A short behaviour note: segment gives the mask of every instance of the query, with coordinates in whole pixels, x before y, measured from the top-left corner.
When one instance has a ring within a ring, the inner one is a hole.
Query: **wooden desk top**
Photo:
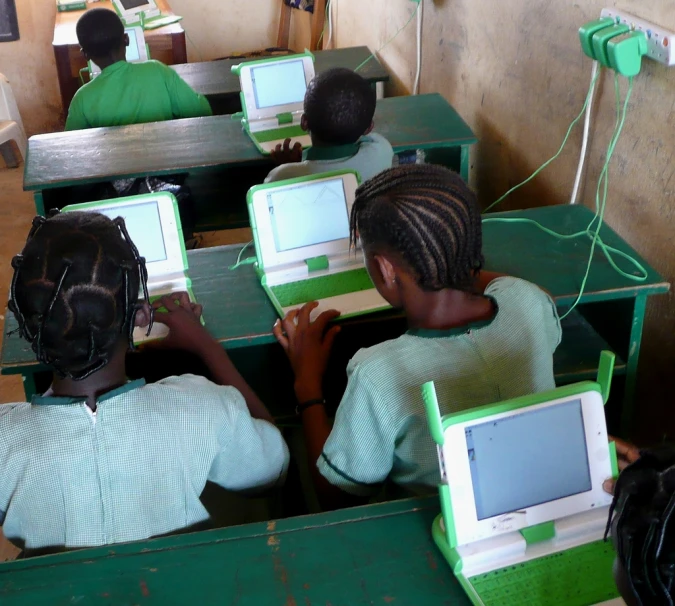
[[[239,77],[231,72],[231,67],[240,63],[245,59],[222,59],[224,60],[183,64],[171,66],[191,87],[199,93],[211,98],[221,96],[237,96],[240,92],[240,84]],[[371,55],[371,51],[365,46],[336,49],[314,52],[315,58],[315,70],[317,74],[336,67],[345,67],[353,70],[364,62]],[[371,83],[388,81],[389,77],[388,73],[376,58],[372,58],[358,73]]]
[[[431,538],[431,523],[440,510],[436,496],[366,506],[333,512],[81,551],[0,564],[0,602],[5,606],[83,603],[89,605],[136,604],[145,606],[175,604],[235,604],[239,606],[324,605],[342,606],[451,604],[455,606],[470,606],[469,601]]]
[[[71,11],[57,12],[56,17],[54,31],[53,46],[79,46],[76,33],[76,25],[79,18],[85,11]],[[180,22],[163,27],[145,31],[145,37],[150,37],[182,33],[183,29]],[[174,13],[166,0],[157,0],[157,4],[163,14],[167,15],[173,15]],[[105,8],[110,10],[114,10],[111,0],[103,0],[103,1],[92,4],[87,8]]]
[[[188,252],[189,270],[196,298],[204,307],[204,316],[209,332],[228,349],[273,343],[272,326],[278,316],[263,290],[252,266],[243,266],[233,271],[226,269],[234,263],[242,245],[235,245],[197,250]],[[487,223],[484,227],[483,243],[487,269],[518,276],[541,286],[550,292],[559,306],[568,306],[575,300],[590,252],[590,240],[557,240],[530,225],[520,224]],[[649,272],[648,280],[639,284],[618,275],[596,248],[593,266],[582,299],[583,303],[633,298],[639,294],[652,295],[668,292],[669,284],[619,236],[605,225],[601,233],[605,243],[637,258]],[[534,219],[546,226],[564,233],[573,233],[587,226],[593,214],[587,207],[562,205],[488,215],[494,217],[521,217]],[[584,326],[578,326],[580,319],[572,320],[572,325],[565,324],[565,334],[570,337],[570,343],[556,352],[556,374],[580,373],[586,365],[593,371],[597,366],[597,354],[606,344],[596,341],[588,348],[588,341],[577,339],[578,331],[589,332]],[[39,369],[29,345],[15,334],[8,337],[5,333],[0,358],[3,375]],[[5,332],[12,332],[17,326],[13,314],[6,312]],[[250,246],[248,256],[255,254]],[[360,321],[369,322],[365,315]]]
[[[38,190],[112,179],[167,174],[255,163],[270,163],[269,158],[262,155],[242,128],[240,122],[226,115],[208,117],[39,135],[30,138],[24,173],[24,189]],[[378,102],[374,120],[376,131],[388,139],[396,151],[445,147],[473,144],[476,140],[470,128],[440,94],[385,98]]]

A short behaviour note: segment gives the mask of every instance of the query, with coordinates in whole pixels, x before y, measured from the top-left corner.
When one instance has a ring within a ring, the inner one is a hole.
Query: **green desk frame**
[[[601,234],[605,242],[639,259],[648,272],[648,279],[642,283],[632,282],[618,275],[597,250],[584,295],[579,306],[563,323],[563,341],[553,358],[557,383],[563,384],[595,377],[600,350],[609,348],[618,355],[614,375],[625,375],[624,396],[620,405],[622,430],[625,436],[633,416],[635,384],[647,297],[668,292],[669,284],[623,240],[606,225]],[[189,251],[188,257],[195,296],[203,305],[206,326],[215,338],[236,357],[248,356],[252,380],[265,374],[255,364],[262,366],[268,350],[277,351],[271,328],[277,316],[250,264],[231,272],[227,269],[236,259],[240,245]],[[541,286],[551,293],[562,312],[575,300],[588,258],[591,242],[582,240],[576,242],[556,240],[532,226],[520,224],[487,223],[484,228],[484,248],[486,268],[524,278]],[[491,215],[534,219],[549,227],[571,233],[586,227],[593,213],[583,206],[554,206]],[[4,335],[0,360],[3,374],[23,374],[28,397],[35,391],[35,373],[47,370],[37,364],[29,346],[15,334]],[[279,393],[270,390],[270,385],[261,385],[263,399],[270,398],[270,405],[278,416],[291,413],[287,400],[276,405],[273,400]],[[376,324],[376,317],[364,316],[350,322],[355,335]],[[11,313],[7,312],[6,333],[16,330],[16,323]]]
[[[271,167],[269,158],[262,155],[242,129],[240,123],[228,116],[200,118],[38,135],[30,138],[24,174],[24,190],[33,191],[38,214],[45,214],[45,193],[73,186],[87,185],[119,179],[187,173],[191,175],[209,173],[226,168],[241,169],[254,165]],[[428,94],[384,99],[378,102],[374,120],[377,131],[388,139],[396,152],[417,149],[426,150],[431,161],[448,164],[468,179],[469,148],[477,141],[470,128],[440,94]],[[217,202],[222,206],[222,194]]]
[[[234,113],[241,110],[239,77],[231,72],[231,67],[240,63],[245,59],[226,59],[204,62],[188,63],[170,66],[196,91],[209,99],[215,114]],[[315,51],[315,72],[319,74],[333,68],[341,67],[354,70],[371,56],[371,50],[365,46]],[[369,60],[358,72],[368,82],[376,86],[382,85],[389,80],[388,72],[375,57]]]
[[[340,511],[73,552],[18,561],[0,565],[0,603],[4,606],[30,606],[84,604],[88,606],[129,605],[143,606],[181,604],[235,604],[239,606],[300,606],[433,605],[469,606],[470,602],[433,543],[430,530],[432,521],[439,511],[438,496],[364,506]]]

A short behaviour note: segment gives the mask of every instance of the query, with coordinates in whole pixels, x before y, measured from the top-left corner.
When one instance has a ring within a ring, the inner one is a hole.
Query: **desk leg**
[[[172,60],[174,65],[183,64],[188,63],[186,44],[186,35],[184,31],[180,33],[176,33],[171,35],[172,45]]]
[[[34,199],[37,215],[45,217],[46,215],[43,196],[42,191],[36,191],[34,194]]]
[[[460,175],[465,182],[468,183],[469,177],[469,158],[470,146],[466,145],[461,146],[460,171]]]
[[[33,396],[37,394],[37,388],[34,373],[30,372],[22,375],[23,384],[26,400],[26,402],[30,402]]]
[[[635,299],[627,359],[626,375],[624,399],[621,414],[621,430],[622,436],[629,436],[634,418],[635,406],[635,393],[640,349],[645,315],[647,298],[645,295],[638,295]]]

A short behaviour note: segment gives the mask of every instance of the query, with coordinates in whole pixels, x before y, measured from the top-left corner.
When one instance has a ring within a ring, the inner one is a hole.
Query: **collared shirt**
[[[343,170],[353,170],[358,173],[362,183],[392,166],[393,156],[393,150],[388,140],[376,133],[371,133],[361,138],[358,142],[353,144],[322,147],[311,147],[303,152],[303,161],[298,163],[284,164],[272,170],[264,182],[272,182],[328,172]]]
[[[65,127],[66,131],[99,127],[117,126],[170,120],[176,118],[186,118],[210,116],[212,112],[209,102],[205,97],[197,93],[172,69],[157,61],[149,61],[141,63],[129,63],[125,61],[119,61],[105,68],[99,76],[79,89],[71,102]]]
[[[0,523],[8,539],[28,549],[87,547],[143,539],[176,531],[208,520],[209,516],[199,498],[208,480],[235,492],[274,486],[284,477],[289,458],[287,447],[278,429],[266,421],[253,419],[241,394],[235,388],[216,385],[201,377],[185,375],[146,385],[139,380],[100,396],[94,416],[82,398],[37,397],[30,403],[0,405]]]
[[[331,483],[352,494],[368,496],[387,478],[411,492],[419,494],[435,490],[440,478],[436,448],[430,436],[420,387],[428,381],[434,380],[442,415],[554,388],[553,354],[561,339],[561,329],[555,306],[550,297],[533,284],[511,277],[502,277],[490,283],[484,292],[496,303],[497,312],[491,321],[448,330],[412,330],[400,337],[357,352],[348,365],[348,385],[336,415],[334,426],[317,463],[319,470]]]

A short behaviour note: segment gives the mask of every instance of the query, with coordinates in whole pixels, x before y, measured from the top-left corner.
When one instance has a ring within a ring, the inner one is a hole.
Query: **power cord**
[[[424,8],[423,5],[424,0],[418,0],[417,21],[416,42],[417,56],[417,65],[413,88],[413,95],[418,95],[419,93],[422,68],[422,43],[423,21]]]
[[[629,85],[623,105],[621,108],[619,79],[615,73],[615,81],[616,109],[617,117],[613,134],[608,146],[607,156],[598,180],[596,192],[596,213],[585,230],[571,234],[561,234],[550,229],[531,219],[521,218],[484,218],[483,223],[493,222],[508,223],[522,223],[531,224],[546,233],[561,240],[565,240],[583,237],[591,238],[591,248],[586,268],[577,297],[569,309],[561,316],[561,320],[567,317],[579,303],[585,291],[593,260],[596,246],[600,248],[611,267],[621,276],[632,281],[639,282],[645,281],[648,276],[647,270],[636,259],[625,253],[604,243],[600,235],[606,207],[609,180],[608,173],[609,165],[625,123],[626,114],[633,87],[633,78],[629,78]],[[529,181],[559,155],[571,131],[571,127],[558,153],[541,167],[530,177],[510,190],[490,207],[501,201],[508,195]],[[615,261],[614,256],[621,257],[633,266],[637,273],[629,273],[621,269]],[[574,126],[585,110],[592,93],[592,89],[597,78],[596,74],[582,111],[572,124]]]
[[[255,256],[242,260],[242,256],[248,247],[253,244],[253,241],[249,241],[242,247],[239,253],[235,264],[227,268],[231,271],[235,270],[242,266],[251,264],[255,263],[257,259]]]

